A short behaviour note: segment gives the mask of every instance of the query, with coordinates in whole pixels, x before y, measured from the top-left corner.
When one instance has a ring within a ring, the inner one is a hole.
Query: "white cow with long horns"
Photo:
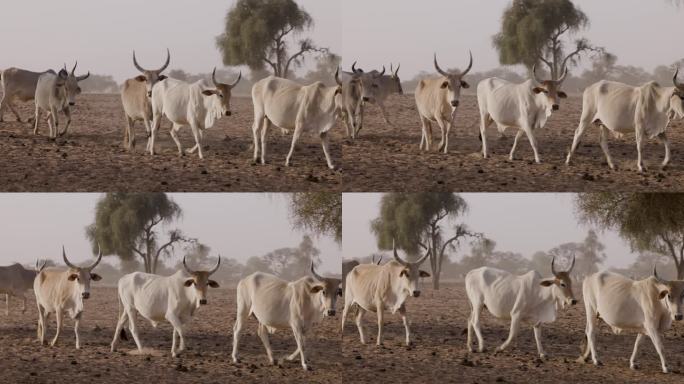
[[[47,111],[47,120],[50,132],[49,137],[54,138],[65,135],[71,123],[71,108],[75,106],[75,99],[82,91],[78,83],[86,79],[90,76],[90,71],[86,75],[76,76],[75,73],[78,63],[76,63],[69,74],[65,66],[57,75],[53,72],[45,72],[38,79],[35,95],[35,111],[34,134],[38,134],[38,129],[41,110]],[[63,112],[66,117],[66,124],[64,130],[59,133],[59,125],[58,112]]]

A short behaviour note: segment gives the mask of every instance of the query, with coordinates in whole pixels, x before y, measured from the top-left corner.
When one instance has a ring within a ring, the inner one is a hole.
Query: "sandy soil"
[[[0,124],[0,165],[0,191],[171,191],[175,192],[190,191],[287,191],[342,190],[342,173],[327,169],[319,138],[313,134],[303,134],[293,157],[293,167],[284,167],[284,161],[290,146],[291,136],[283,136],[278,129],[272,129],[269,134],[268,153],[269,164],[265,166],[252,166],[252,136],[251,129],[253,118],[251,98],[232,98],[233,116],[223,118],[205,134],[205,160],[199,160],[196,154],[179,157],[174,143],[169,134],[170,122],[164,121],[158,135],[158,156],[143,155],[146,140],[142,123],[136,124],[137,154],[128,153],[123,147],[124,116],[119,95],[87,95],[78,97],[68,137],[50,141],[47,137],[47,124],[43,119],[40,126],[41,136],[34,136],[32,124],[16,122],[14,116],[7,111],[5,115],[6,122]],[[331,136],[331,148],[333,160],[339,167],[343,164],[341,148],[342,128],[334,130]],[[186,128],[180,131],[181,142],[186,149],[195,144],[190,129]],[[20,104],[20,114],[24,120],[33,115],[33,103]],[[63,126],[65,117],[60,116]]]
[[[143,355],[136,355],[133,341],[122,341],[116,353],[110,353],[110,344],[116,324],[117,302],[115,288],[95,288],[86,308],[80,331],[82,350],[76,350],[71,319],[67,320],[58,344],[54,347],[41,347],[36,338],[37,311],[34,297],[29,301],[26,313],[21,315],[20,304],[14,300],[9,318],[4,315],[4,299],[0,316],[0,383],[88,383],[105,381],[115,383],[134,382],[139,384],[142,377],[146,383],[223,383],[227,382],[318,383],[339,383],[339,372],[343,365],[340,357],[339,321],[327,319],[316,328],[308,340],[307,349],[313,371],[306,373],[298,362],[286,362],[280,367],[269,365],[264,349],[256,333],[256,320],[250,319],[245,335],[241,341],[241,363],[231,363],[232,331],[235,315],[235,289],[212,290],[209,295],[209,305],[202,307],[187,328],[186,339],[188,350],[177,359],[170,356],[172,329],[168,323],[162,323],[156,330],[141,317],[139,323],[143,345],[152,349]],[[270,337],[275,356],[279,358],[294,351],[296,347],[291,332],[278,332]],[[49,339],[54,335],[55,323],[52,315],[48,332]]]
[[[665,148],[655,140],[650,140],[644,147],[645,164],[651,170],[641,175],[636,172],[636,149],[633,133],[622,139],[609,138],[609,146],[618,170],[613,172],[607,167],[598,139],[598,128],[588,129],[570,167],[563,165],[581,115],[581,97],[571,97],[563,102],[560,110],[549,119],[546,127],[536,134],[542,165],[535,164],[531,147],[526,137],[521,138],[514,162],[507,161],[515,132],[509,129],[502,139],[493,123],[489,128],[487,135],[491,155],[489,159],[482,159],[479,135],[479,115],[476,98],[473,94],[463,96],[461,109],[458,114],[456,126],[450,134],[449,154],[437,153],[436,148],[430,153],[420,152],[421,126],[413,95],[394,96],[387,102],[390,120],[395,126],[387,126],[382,120],[379,109],[372,105],[368,107],[360,139],[343,147],[345,166],[345,191],[400,191],[433,190],[474,192],[595,191],[679,191],[684,181],[684,158],[680,155],[684,149],[684,122],[674,122],[669,130],[673,154],[670,167],[663,172],[660,168]],[[439,126],[433,125],[434,143],[439,144]]]
[[[367,345],[360,344],[354,320],[348,318],[342,343],[343,361],[346,372],[352,372],[356,382],[372,382],[381,376],[385,382],[433,382],[478,383],[502,382],[517,383],[561,383],[565,382],[588,383],[682,383],[684,367],[684,335],[671,330],[666,334],[665,349],[670,368],[677,372],[667,375],[661,373],[659,359],[649,339],[642,343],[638,360],[642,370],[630,371],[628,362],[635,338],[634,334],[613,335],[604,323],[597,338],[597,347],[604,366],[577,363],[585,325],[583,302],[561,313],[558,321],[542,328],[544,346],[549,357],[547,361],[539,360],[531,326],[523,326],[513,349],[494,355],[490,352],[466,354],[466,321],[470,311],[463,284],[449,284],[436,291],[424,286],[421,298],[411,298],[407,304],[414,343],[412,347],[404,346],[404,328],[399,315],[385,314],[385,343],[381,348],[375,345],[377,330],[375,314],[365,314],[366,334],[371,337]],[[483,335],[486,347],[492,352],[508,335],[509,323],[497,320],[484,310],[483,323]]]

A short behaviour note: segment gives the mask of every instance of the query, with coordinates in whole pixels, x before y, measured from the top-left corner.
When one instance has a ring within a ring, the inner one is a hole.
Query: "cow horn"
[[[212,81],[215,87],[218,87],[218,82],[216,80],[216,67],[214,67],[212,74]]]
[[[375,77],[381,77],[386,73],[386,69],[384,65],[383,64],[382,71]]]
[[[186,261],[186,256],[184,256],[183,259],[183,266],[186,271],[187,272],[192,275],[192,274],[196,273],[194,271],[189,268],[188,267]]]
[[[90,72],[88,71],[86,75],[76,77],[76,80],[79,82],[85,80],[90,77]]]
[[[392,73],[393,77],[398,77],[398,74],[400,67],[401,64],[399,63],[397,67]]]
[[[353,63],[351,67],[352,72],[355,73],[356,73],[356,66],[355,68],[357,61],[356,61],[354,62]]]
[[[47,264],[47,260],[43,260],[42,264],[41,265],[40,260],[36,260],[35,272],[38,273],[39,273],[44,269]]]
[[[467,68],[461,73],[461,77],[465,76],[468,72],[469,73],[473,66],[473,58],[472,53],[473,52],[469,51],[469,63]]]
[[[398,254],[397,252],[395,239],[393,237],[393,253],[394,259],[404,266],[407,266],[408,264],[408,263],[401,259]]]
[[[210,276],[216,272],[219,268],[221,261],[221,257],[219,254],[218,259],[216,265],[212,270],[208,272],[209,277]]]
[[[323,281],[323,278],[315,272],[314,264],[313,259],[311,262],[310,269],[312,276],[316,279],[320,281]]]
[[[170,52],[168,48],[167,49],[167,58],[165,63],[161,68],[156,71],[157,73],[161,73],[163,71],[169,66],[170,62]]]
[[[449,74],[441,69],[438,64],[437,60],[436,53],[434,55],[434,66],[437,72],[442,75],[444,76],[448,76]]]
[[[570,268],[568,269],[567,273],[570,273],[573,269],[575,265],[576,257],[576,256],[573,252],[573,256]]]
[[[684,84],[680,83],[678,83],[678,80],[679,68],[677,68],[675,73],[673,77],[673,82],[675,86],[676,87],[680,89],[684,89]]]
[[[556,276],[557,274],[556,270],[555,269],[555,256],[553,256],[551,266],[551,270],[553,275]]]
[[[380,264],[382,260],[382,255],[380,255],[379,259],[377,261],[375,260],[376,256],[374,253],[372,256],[372,263],[377,265],[381,265]]]
[[[146,71],[142,66],[141,67],[137,61],[135,51],[133,51],[133,62],[135,67],[141,72],[146,72]]]
[[[63,260],[68,267],[78,269],[78,267],[74,265],[70,262],[69,261],[66,255],[64,245],[63,246]]]
[[[91,270],[95,268],[99,263],[101,260],[103,255],[99,243],[98,244],[98,257],[94,264],[84,269]]]
[[[431,252],[429,248],[428,249],[426,253],[426,254],[413,264],[419,265],[421,264],[430,256]]]
[[[653,275],[659,283],[665,284],[666,282],[666,281],[659,277],[657,273],[657,264],[654,264],[653,271]]]
[[[73,76],[75,75],[75,71],[77,67],[78,63],[76,60],[74,67],[72,68],[71,75]]]
[[[543,81],[538,78],[536,71],[536,64],[533,65],[533,69],[532,71],[534,80],[539,83],[543,83]]]
[[[242,76],[241,71],[240,71],[237,78],[235,82],[230,85],[230,88],[232,88],[236,86],[240,81]]]
[[[564,82],[568,74],[568,70],[567,65],[565,68],[564,66],[564,71],[559,80],[558,78],[558,83],[560,84]]]
[[[340,86],[342,85],[342,83],[340,79],[339,78],[339,66],[336,70],[334,78],[335,78],[336,83]]]

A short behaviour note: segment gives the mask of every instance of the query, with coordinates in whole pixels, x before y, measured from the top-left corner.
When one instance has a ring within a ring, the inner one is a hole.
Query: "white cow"
[[[9,266],[0,266],[0,294],[5,294],[6,300],[6,315],[9,316],[9,308],[10,296],[21,298],[23,302],[22,313],[24,313],[26,309],[26,298],[25,293],[30,289],[32,289],[34,280],[37,273],[38,264],[36,264],[36,270],[31,270],[25,269],[20,263],[16,263]]]
[[[3,97],[0,103],[0,122],[5,121],[3,120],[5,108],[9,107],[11,111],[16,117],[18,122],[23,122],[15,107],[13,101],[18,100],[24,102],[30,101],[35,99],[36,89],[39,77],[45,73],[50,73],[55,74],[54,70],[49,70],[42,72],[35,72],[12,67],[0,72],[3,90]]]
[[[350,308],[356,303],[359,307],[356,317],[356,323],[362,344],[366,343],[365,333],[362,322],[363,315],[368,311],[377,313],[378,334],[377,339],[377,345],[383,345],[383,331],[384,311],[388,310],[394,313],[398,312],[402,318],[406,334],[405,341],[407,346],[411,344],[410,331],[405,302],[408,297],[420,297],[418,282],[420,277],[430,277],[429,273],[419,269],[421,264],[431,255],[429,251],[414,263],[403,261],[398,255],[396,248],[393,243],[394,260],[390,261],[383,265],[371,264],[362,264],[357,266],[347,275],[345,283],[345,301],[342,319],[342,332],[344,331],[345,319]]]
[[[304,371],[309,369],[304,350],[306,337],[315,324],[319,323],[325,316],[335,316],[337,296],[341,294],[339,290],[341,279],[320,277],[316,272],[312,261],[311,268],[311,275],[292,282],[285,281],[273,275],[257,272],[246,277],[239,282],[237,288],[237,316],[233,333],[233,349],[232,356],[233,362],[238,362],[238,347],[243,328],[249,316],[253,315],[259,322],[258,333],[266,350],[270,364],[275,364],[268,335],[279,329],[291,328],[298,348],[290,355],[285,358],[290,362],[299,355]]]
[[[122,86],[121,97],[127,124],[124,131],[124,147],[129,150],[134,150],[135,144],[135,136],[133,128],[136,121],[143,121],[146,131],[148,140],[151,132],[151,124],[153,117],[151,99],[151,91],[156,83],[167,78],[167,75],[160,74],[170,65],[170,53],[167,48],[167,59],[163,66],[158,69],[152,70],[148,70],[139,65],[133,51],[133,61],[134,65],[142,74],[132,79],[127,79]]]
[[[52,346],[56,345],[61,332],[65,312],[74,320],[74,329],[76,340],[76,348],[80,350],[79,324],[84,310],[84,300],[89,299],[91,281],[99,281],[102,277],[92,271],[99,263],[103,254],[100,250],[96,261],[88,267],[78,267],[69,262],[63,246],[63,260],[68,268],[45,268],[45,263],[37,269],[37,274],[33,284],[39,316],[38,321],[37,334],[41,345],[45,345],[45,340],[47,328],[47,322],[51,313],[55,313],[57,326],[56,333],[51,343]]]
[[[539,355],[542,359],[546,357],[541,341],[541,324],[556,321],[557,307],[563,307],[567,304],[573,305],[577,303],[572,290],[572,281],[570,274],[574,266],[575,260],[574,256],[569,270],[560,272],[555,270],[555,256],[551,264],[553,277],[544,280],[537,271],[531,271],[523,275],[517,276],[499,269],[488,267],[483,267],[472,270],[466,275],[465,282],[467,295],[471,305],[471,315],[468,321],[468,328],[467,349],[472,352],[472,335],[474,331],[478,341],[478,352],[484,352],[484,346],[480,321],[481,312],[484,306],[495,318],[511,320],[509,335],[505,342],[497,348],[497,352],[506,349],[517,335],[521,322],[526,322],[532,325]]]
[[[172,122],[171,135],[177,146],[179,156],[183,156],[184,152],[177,135],[181,127],[189,125],[192,130],[196,145],[186,152],[193,153],[197,150],[199,158],[203,159],[202,145],[201,144],[204,130],[213,127],[216,121],[222,117],[231,115],[230,105],[231,91],[241,79],[241,72],[234,83],[230,84],[220,83],[215,79],[216,67],[212,73],[212,85],[203,80],[190,84],[180,80],[169,78],[157,83],[152,89],[152,99],[153,121],[150,139],[148,146],[151,155],[154,155],[154,149],[156,133],[161,123],[162,114]]]
[[[337,114],[345,121],[347,136],[354,140],[357,132],[361,129],[363,122],[363,107],[360,83],[361,73],[357,73],[352,65],[352,72],[342,71],[339,76],[341,84],[341,92],[335,96],[335,103],[337,107]]]
[[[436,78],[424,79],[419,82],[415,91],[415,98],[422,125],[422,134],[420,148],[429,151],[432,143],[432,123],[436,121],[441,131],[441,140],[439,150],[448,153],[448,138],[451,127],[455,124],[455,118],[457,109],[460,104],[461,88],[466,89],[471,86],[463,78],[472,68],[473,62],[472,53],[470,53],[470,61],[465,71],[461,72],[448,73],[440,68],[435,53],[434,60],[434,67],[441,76]]]
[[[560,99],[567,98],[567,94],[559,89],[567,76],[567,67],[558,80],[542,80],[537,77],[535,65],[533,71],[533,78],[521,84],[517,84],[498,78],[488,78],[479,83],[477,89],[477,96],[481,120],[480,129],[482,144],[483,157],[487,159],[488,155],[486,132],[487,127],[493,122],[497,125],[499,132],[502,133],[508,128],[518,129],[509,157],[510,161],[514,159],[514,154],[521,135],[526,134],[532,147],[536,164],[541,162],[538,152],[536,139],[534,135],[534,130],[543,128],[553,112],[560,109]]]
[[[603,319],[612,329],[614,333],[619,334],[623,331],[634,331],[638,332],[633,352],[630,358],[630,368],[637,370],[638,366],[635,361],[639,345],[645,335],[649,336],[660,358],[662,370],[665,374],[669,372],[664,355],[664,349],[662,341],[662,334],[671,327],[672,321],[679,321],[683,320],[684,294],[684,281],[667,281],[659,278],[655,268],[652,276],[642,280],[636,281],[615,273],[604,271],[593,274],[586,278],[583,283],[583,291],[586,313],[586,333],[587,343],[584,353],[578,360],[586,362],[590,353],[594,364],[599,366],[595,337],[599,319]]]
[[[285,162],[285,166],[290,166],[295,146],[301,135],[304,131],[310,131],[317,132],[320,136],[323,150],[329,169],[335,169],[329,153],[329,131],[334,125],[337,108],[336,97],[342,90],[342,84],[339,78],[339,68],[335,74],[336,86],[327,87],[321,82],[316,82],[310,85],[301,85],[291,80],[270,76],[255,83],[252,89],[252,97],[254,108],[253,138],[254,142],[254,163],[258,161],[261,149],[261,163],[266,165],[266,140],[268,129],[271,124],[286,130],[294,130],[291,146]]]
[[[653,81],[639,87],[635,87],[620,83],[607,81],[601,81],[592,85],[585,90],[583,96],[583,109],[579,125],[576,131],[571,149],[566,160],[566,164],[570,163],[571,157],[575,151],[585,130],[591,125],[597,125],[600,130],[600,144],[610,168],[615,169],[613,162],[608,149],[607,138],[608,130],[619,136],[634,131],[636,136],[637,156],[637,168],[640,173],[644,168],[642,161],[642,144],[644,137],[652,138],[656,137],[665,144],[665,158],[661,166],[666,167],[670,160],[670,147],[666,132],[668,125],[673,118],[684,118],[684,85],[677,82],[678,69],[673,78],[674,87],[662,87]]]
[[[216,266],[211,271],[193,271],[187,267],[185,257],[183,261],[183,269],[170,276],[162,276],[139,272],[135,272],[124,276],[118,281],[119,315],[117,325],[111,345],[111,352],[116,351],[119,338],[126,339],[124,327],[127,322],[139,352],[143,351],[136,324],[136,311],[151,322],[155,328],[159,322],[166,320],[172,325],[173,329],[171,353],[173,357],[177,356],[185,349],[184,330],[185,324],[189,322],[199,307],[207,304],[207,287],[218,288],[219,284],[209,277],[219,269],[221,257],[219,256]],[[177,335],[180,339],[180,347],[176,348]]]
[[[35,111],[34,134],[38,134],[38,128],[41,109],[47,112],[47,120],[50,132],[49,137],[53,138],[66,134],[71,123],[71,107],[75,106],[75,97],[82,92],[77,82],[85,80],[90,76],[89,72],[85,75],[76,77],[75,72],[78,63],[77,62],[70,73],[64,68],[57,74],[49,72],[44,73],[39,77],[36,89],[35,98]],[[63,112],[67,118],[64,131],[59,132],[58,112]]]

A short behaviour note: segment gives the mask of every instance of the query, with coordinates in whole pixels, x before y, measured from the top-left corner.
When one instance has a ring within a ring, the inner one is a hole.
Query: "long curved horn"
[[[674,86],[680,89],[684,89],[684,85],[683,83],[679,83],[678,80],[679,68],[677,68],[674,74],[673,79]]]
[[[210,276],[216,272],[219,268],[221,261],[221,257],[219,254],[216,266],[211,270],[208,273],[209,277]]]
[[[541,84],[542,82],[543,84],[543,80],[540,80],[537,75],[536,70],[536,64],[534,64],[533,67],[533,76],[534,80]]]
[[[79,61],[76,61],[74,67],[72,68],[71,75],[74,76],[76,68],[77,68],[78,62]]]
[[[419,265],[421,264],[430,256],[431,252],[429,248],[428,249],[425,255],[421,257],[418,261],[417,261],[412,264]]]
[[[434,66],[437,72],[442,75],[445,76],[449,76],[449,74],[441,69],[438,64],[436,54],[435,52],[434,57]]]
[[[473,58],[472,53],[469,49],[469,63],[467,68],[461,73],[461,77],[465,76],[468,72],[469,73],[473,66]]]
[[[40,260],[36,260],[35,272],[38,273],[39,273],[44,269],[47,264],[47,260],[43,260],[42,264],[40,264]]]
[[[218,82],[216,80],[216,67],[214,67],[212,74],[212,81],[215,87],[218,87]]]
[[[141,67],[137,61],[135,51],[133,51],[133,62],[135,67],[141,72],[146,72],[146,71],[142,66]]]
[[[310,267],[310,271],[313,277],[318,280],[321,281],[325,280],[323,278],[315,272],[314,263],[312,259]]]
[[[88,71],[86,75],[78,76],[76,78],[77,82],[79,82],[85,80],[90,77],[90,72]]]
[[[384,65],[383,64],[382,71],[377,75],[375,76],[377,77],[381,77],[386,73],[386,69]]]
[[[165,63],[161,68],[156,71],[157,73],[161,73],[163,71],[169,66],[170,62],[170,52],[168,48],[167,49],[167,58]]]
[[[192,274],[196,273],[194,271],[189,268],[188,267],[186,261],[186,256],[184,256],[183,261],[183,266],[186,271],[187,272],[192,275]]]
[[[404,266],[406,266],[409,264],[399,257],[396,247],[395,240],[393,237],[393,253],[394,259]]]
[[[101,260],[103,255],[101,249],[99,242],[98,244],[98,257],[94,264],[84,269],[88,270],[92,270],[93,269],[99,264]]]
[[[568,269],[567,273],[570,273],[573,269],[575,265],[576,257],[576,256],[573,252],[573,257],[570,268]]]
[[[356,73],[357,72],[356,67],[355,68],[357,61],[356,61],[352,64],[351,69],[353,73]]]
[[[659,277],[657,273],[657,264],[654,264],[653,271],[653,275],[659,283],[661,283],[665,284],[666,282],[666,281]]]
[[[76,266],[71,263],[68,259],[66,255],[64,245],[63,246],[63,260],[67,266],[71,268],[77,269],[80,268]]]
[[[564,82],[568,74],[568,70],[567,65],[564,69],[564,71],[560,79],[558,79],[558,82],[559,84]]]
[[[242,76],[241,71],[240,71],[238,76],[236,80],[230,85],[230,88],[232,88],[236,86],[240,81]]]
[[[401,64],[399,63],[396,69],[392,73],[393,77],[398,77],[398,74],[400,67]]]
[[[555,269],[555,256],[553,256],[551,266],[551,270],[553,275],[556,276],[557,274],[556,270]]]
[[[342,86],[342,83],[340,79],[339,78],[339,66],[336,70],[334,78],[335,78],[336,83],[340,86]]]

